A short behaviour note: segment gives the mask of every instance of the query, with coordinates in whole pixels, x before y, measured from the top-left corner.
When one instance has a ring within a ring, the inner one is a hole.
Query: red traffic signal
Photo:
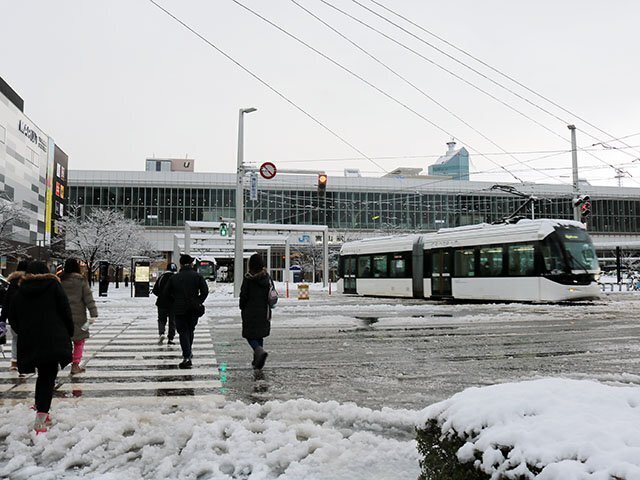
[[[588,199],[582,203],[581,208],[581,214],[584,218],[585,217],[589,216],[591,213],[591,203]]]
[[[319,174],[318,175],[318,190],[323,193],[326,189],[328,178],[328,177],[325,173],[321,173]]]

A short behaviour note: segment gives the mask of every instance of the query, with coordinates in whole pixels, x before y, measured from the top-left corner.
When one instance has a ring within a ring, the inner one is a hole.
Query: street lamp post
[[[238,143],[237,166],[236,191],[236,207],[235,230],[235,244],[234,267],[234,297],[239,297],[242,282],[244,274],[244,257],[243,234],[244,212],[244,202],[243,181],[244,175],[243,152],[243,119],[245,113],[251,113],[257,110],[255,107],[239,109]]]

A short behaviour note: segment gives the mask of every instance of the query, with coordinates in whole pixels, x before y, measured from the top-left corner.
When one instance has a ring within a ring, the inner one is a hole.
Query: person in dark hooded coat
[[[35,261],[29,264],[10,306],[9,315],[12,327],[18,334],[18,369],[21,374],[38,372],[35,389],[35,404],[37,412],[34,427],[37,433],[46,431],[50,421],[49,412],[59,365],[62,369],[72,361],[72,345],[71,338],[74,332],[74,327],[71,310],[68,299],[56,275],[49,273],[47,266],[43,262]]]
[[[264,349],[264,338],[270,335],[271,319],[271,308],[268,302],[268,298],[271,281],[270,277],[264,267],[262,257],[256,253],[249,258],[249,270],[244,276],[239,298],[239,307],[241,311],[242,323],[242,337],[246,338],[254,353],[252,365],[259,371],[264,365],[268,354]]]
[[[11,301],[18,289],[19,283],[22,278],[23,277],[28,264],[28,260],[21,260],[18,264],[16,269],[17,270],[10,274],[7,280],[9,281],[9,286],[5,294],[1,313],[0,314],[0,323],[4,323],[6,332],[7,321],[10,326],[12,337],[12,348],[10,370],[17,370],[17,334],[11,323],[11,319],[9,319],[9,312]]]

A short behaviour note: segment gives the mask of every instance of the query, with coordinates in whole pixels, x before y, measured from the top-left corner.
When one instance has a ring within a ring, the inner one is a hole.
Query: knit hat
[[[179,261],[180,265],[189,265],[194,262],[194,258],[187,254],[182,254]]]

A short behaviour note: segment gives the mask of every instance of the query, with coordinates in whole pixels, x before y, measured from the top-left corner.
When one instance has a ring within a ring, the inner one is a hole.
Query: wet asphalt
[[[506,304],[449,304],[417,300],[380,299],[320,294],[307,302],[286,301],[273,312],[272,332],[264,345],[270,356],[263,370],[257,373],[251,366],[252,352],[240,335],[240,318],[233,303],[209,323],[223,386],[221,391],[229,401],[260,402],[305,398],[317,401],[355,402],[358,406],[371,408],[420,409],[466,388],[545,377],[589,378],[609,382],[640,384],[640,294],[610,294],[597,301],[556,305]]]

